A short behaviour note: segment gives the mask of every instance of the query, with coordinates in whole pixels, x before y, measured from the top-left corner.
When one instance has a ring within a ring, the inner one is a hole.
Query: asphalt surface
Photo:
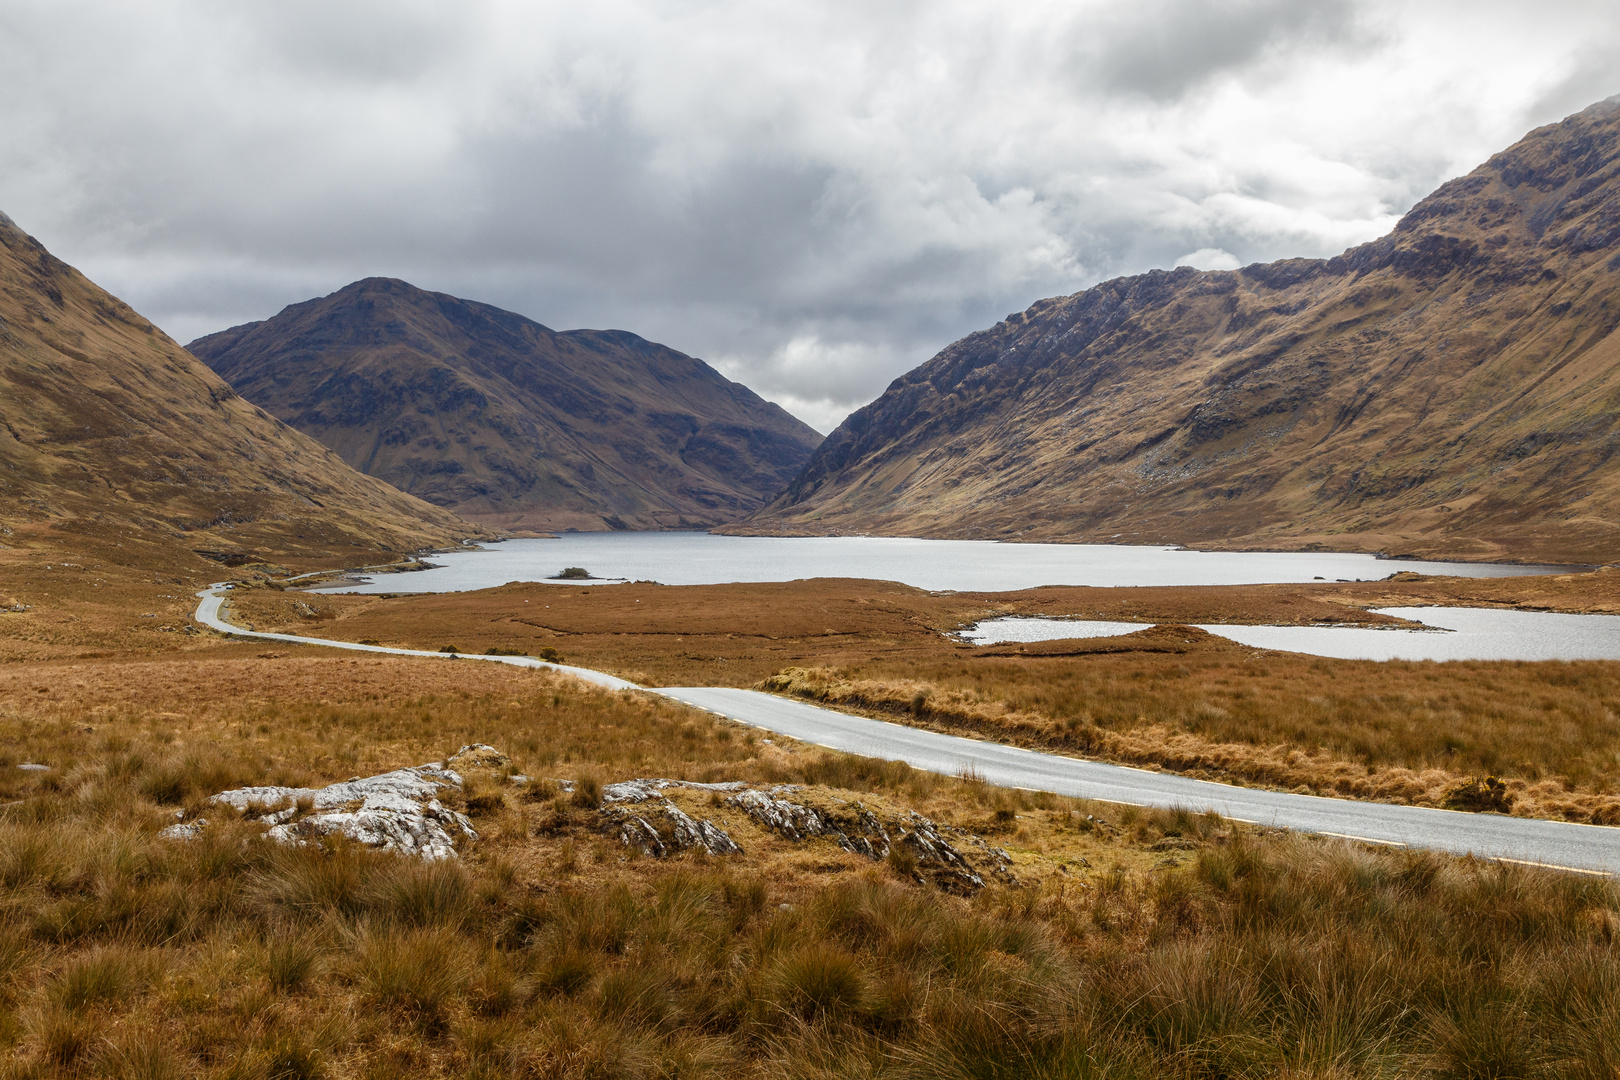
[[[248,630],[225,621],[220,609],[229,599],[229,590],[219,584],[197,593],[200,602],[194,617],[197,622],[219,631],[236,636],[298,644],[314,644],[355,651],[426,658],[489,661],[521,667],[545,669],[566,674],[595,685],[614,690],[630,690],[641,689],[637,684],[597,671],[547,662],[529,657],[495,656],[430,652]]]
[[[1237,820],[1347,838],[1594,871],[1620,873],[1620,829],[1572,823],[1326,798],[1230,786],[1171,774],[1084,760],[959,737],[847,714],[757,691],[723,688],[665,688],[652,691],[744,723],[824,747],[889,760],[903,760],[915,768],[948,775],[971,773],[991,784],[1136,805],[1215,812]]]
[[[1327,798],[1230,786],[1171,774],[1090,761],[943,734],[831,710],[774,695],[740,688],[645,688],[649,692],[768,731],[827,748],[889,760],[903,760],[915,768],[946,775],[974,775],[993,785],[1051,792],[1061,795],[1154,807],[1212,811],[1240,821],[1371,842],[1414,847],[1584,871],[1620,874],[1620,828]],[[245,630],[224,621],[219,606],[228,593],[217,587],[202,593],[196,620],[210,627],[237,636],[396,655],[452,659],[446,654]],[[462,659],[491,661],[560,672],[609,689],[643,689],[635,684],[599,672],[521,657],[460,655]]]

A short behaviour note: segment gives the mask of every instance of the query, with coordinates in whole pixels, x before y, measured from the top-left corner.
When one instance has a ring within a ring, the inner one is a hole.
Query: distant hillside
[[[898,381],[829,436],[790,490],[738,531],[887,534],[1295,547],[1310,544],[1415,553],[1607,561],[1620,559],[1620,224],[1620,101],[1617,97],[1542,129],[1421,201],[1388,236],[1327,260],[1293,259],[1231,272],[1161,271],[1110,281],[1072,296],[1047,300],[954,344]]]
[[[503,309],[422,290],[399,280],[372,278],[352,284],[330,296],[291,306],[267,321],[240,326],[192,342],[189,348],[249,399],[334,449],[355,467],[471,519],[505,528],[568,529],[705,527],[741,518],[784,490],[821,440],[819,433],[693,358],[622,331],[555,331]]]
[[[98,531],[109,536],[126,527],[195,550],[322,558],[358,549],[373,552],[443,545],[479,530],[450,514],[351,469],[337,455],[240,398],[229,386],[145,319],[54,256],[0,214],[0,523]]]

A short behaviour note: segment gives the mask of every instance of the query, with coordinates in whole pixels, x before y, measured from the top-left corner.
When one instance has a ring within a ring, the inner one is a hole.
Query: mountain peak
[[[272,318],[193,341],[189,348],[248,397],[293,426],[314,435],[357,467],[467,517],[504,528],[567,529],[706,527],[741,517],[783,490],[821,439],[812,429],[694,358],[620,330],[556,332],[515,312],[418,288],[399,279],[377,277],[360,280],[322,298],[291,305]]]
[[[453,516],[350,469],[326,448],[281,424],[247,402],[144,318],[56,258],[6,216],[0,214],[0,319],[7,345],[0,353],[0,516],[132,526],[145,535],[182,536],[193,547],[257,548],[285,552],[362,548],[373,551],[443,544],[470,530]]]
[[[1306,542],[1438,554],[1607,561],[1620,543],[1620,471],[1609,464],[1620,440],[1620,112],[1612,99],[1534,132],[1417,203],[1390,234],[1331,259],[1288,259],[1234,271],[1157,270],[1042,301],[993,328],[970,335],[903,377],[829,436],[787,493],[741,527],[753,531],[850,531],[1037,539],[1279,546]]]

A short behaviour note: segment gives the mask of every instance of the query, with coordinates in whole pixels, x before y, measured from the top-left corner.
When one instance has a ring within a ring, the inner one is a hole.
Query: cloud
[[[1012,6],[962,0],[798,3],[494,0],[217,5],[199,0],[14,0],[0,9],[8,72],[0,82],[0,209],[183,341],[369,276],[382,273],[516,310],[558,328],[621,326],[697,355],[824,428],[952,340],[1041,298],[1156,266],[1239,264],[1294,255],[1329,255],[1386,231],[1410,203],[1525,132],[1619,89],[1620,27],[1608,4],[1353,0],[1031,0]]]
[[[1217,248],[1204,248],[1181,256],[1175,260],[1175,266],[1188,266],[1201,270],[1234,270],[1240,268],[1242,264],[1238,258],[1225,250]]]

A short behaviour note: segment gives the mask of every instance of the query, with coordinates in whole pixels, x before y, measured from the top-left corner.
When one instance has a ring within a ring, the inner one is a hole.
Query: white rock
[[[432,861],[456,857],[456,839],[477,840],[477,834],[467,817],[442,805],[436,797],[444,788],[460,789],[462,778],[442,763],[433,763],[363,778],[353,779],[318,789],[266,786],[237,789],[216,794],[209,801],[234,808],[270,826],[265,835],[280,842],[300,844],[340,834],[362,844]],[[310,812],[301,818],[299,803],[307,804]]]
[[[661,792],[671,787],[718,792],[736,792],[748,787],[741,781],[706,783],[655,778],[646,778],[607,784],[602,789],[602,799],[603,803],[628,802],[640,802],[660,796]]]
[[[201,818],[189,823],[179,823],[168,826],[158,832],[160,838],[171,840],[190,840],[199,835],[208,822],[206,818]]]

